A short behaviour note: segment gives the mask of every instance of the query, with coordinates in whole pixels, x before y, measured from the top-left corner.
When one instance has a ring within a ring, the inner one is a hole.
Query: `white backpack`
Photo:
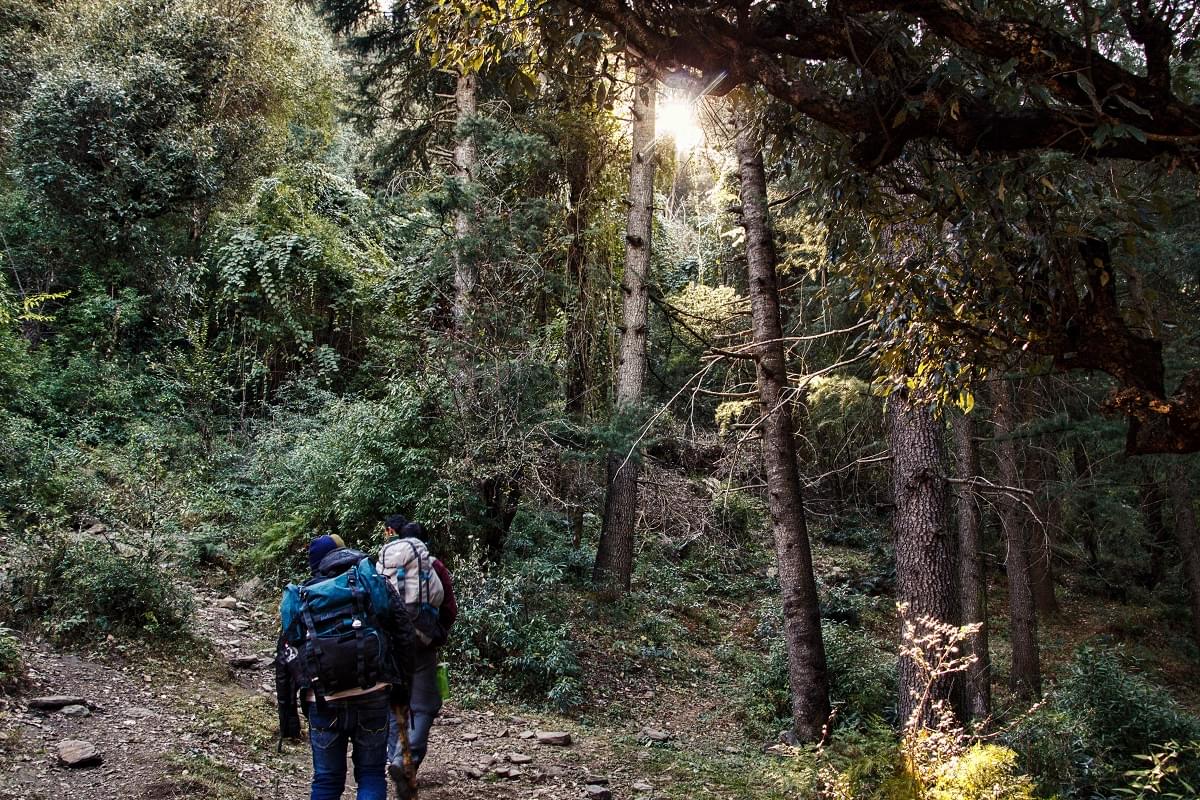
[[[387,542],[381,551],[376,566],[377,571],[385,576],[397,588],[410,610],[427,606],[438,610],[444,601],[444,588],[433,566],[433,560],[425,544],[416,538],[404,538]]]

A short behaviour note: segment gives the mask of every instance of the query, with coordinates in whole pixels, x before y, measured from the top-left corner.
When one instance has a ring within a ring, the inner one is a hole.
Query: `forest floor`
[[[273,609],[198,589],[196,641],[163,649],[116,641],[82,652],[66,652],[32,637],[23,643],[31,682],[21,696],[0,700],[0,800],[203,800],[289,799],[307,797],[310,774],[308,745],[288,742],[277,753],[273,674]],[[615,677],[627,690],[608,700],[606,711],[586,723],[501,705],[466,707],[450,702],[440,716],[420,779],[423,800],[462,800],[466,798],[603,798],[605,788],[616,798],[772,796],[778,757],[747,745],[723,710],[714,663],[691,669],[690,679],[669,687],[658,685],[652,673]],[[61,742],[82,740],[95,746],[100,761],[90,766],[69,768],[58,760]],[[31,699],[49,696],[77,698],[73,709],[41,710],[29,707]],[[570,731],[571,746],[540,745],[529,733],[537,730]],[[595,651],[593,665],[605,670],[605,652]]]

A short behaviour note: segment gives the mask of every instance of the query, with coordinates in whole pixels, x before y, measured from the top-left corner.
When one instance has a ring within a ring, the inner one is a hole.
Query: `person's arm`
[[[458,608],[452,585],[452,577],[445,565],[438,559],[433,559],[433,568],[442,584],[444,592],[444,597],[439,613],[439,619],[447,636],[458,617]]]
[[[297,689],[293,684],[289,669],[284,660],[284,650],[287,644],[285,637],[281,632],[277,644],[276,657],[274,661],[276,694],[279,720],[280,747],[283,739],[300,739],[302,734],[296,702]]]
[[[391,644],[392,663],[396,672],[389,695],[389,704],[394,707],[407,707],[409,703],[413,669],[412,651],[416,635],[402,596],[391,580],[384,580],[386,586],[391,613],[382,615],[380,623]]]

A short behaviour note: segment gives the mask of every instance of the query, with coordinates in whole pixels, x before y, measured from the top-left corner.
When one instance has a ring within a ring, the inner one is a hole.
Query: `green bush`
[[[510,567],[487,572],[478,557],[460,560],[455,569],[455,592],[459,607],[459,617],[447,648],[447,657],[455,666],[477,674],[498,673],[499,687],[534,699],[545,699],[564,712],[582,703],[581,672],[569,625],[534,606],[539,600],[547,609],[553,605],[551,595],[561,574],[552,569],[538,570],[536,562],[521,573]]]
[[[180,635],[191,618],[193,605],[189,594],[171,580],[170,576],[159,566],[156,553],[148,551],[123,556],[107,543],[58,541],[29,547],[11,568],[8,578],[11,584],[5,616],[18,626],[42,628],[52,639],[64,642],[100,638],[110,633],[151,638],[166,638]]]
[[[858,725],[869,724],[871,720],[895,718],[895,693],[898,680],[896,656],[882,648],[868,633],[838,622],[824,620],[822,626],[832,701],[842,724]],[[777,634],[772,640],[768,658],[757,665],[747,665],[741,691],[744,721],[750,735],[759,737],[790,726],[791,704],[786,646]],[[770,630],[772,626],[764,624],[759,630]]]
[[[1169,694],[1140,675],[1128,672],[1116,651],[1085,647],[1079,649],[1064,679],[1048,694],[1047,703],[1012,726],[1005,736],[1021,757],[1024,768],[1038,778],[1041,790],[1073,797],[1107,796],[1127,783],[1126,773],[1144,766],[1144,756],[1167,741],[1186,741],[1200,739],[1200,720],[1189,714],[1170,698]],[[1179,777],[1200,786],[1200,764],[1195,764]]]
[[[26,676],[24,660],[21,651],[19,641],[10,630],[0,627],[0,690],[11,691],[24,682]]]

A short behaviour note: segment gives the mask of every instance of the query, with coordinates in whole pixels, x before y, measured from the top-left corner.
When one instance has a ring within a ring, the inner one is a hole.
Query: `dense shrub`
[[[1145,765],[1142,757],[1168,741],[1200,740],[1200,720],[1184,711],[1168,694],[1142,676],[1128,672],[1116,651],[1084,647],[1079,650],[1065,677],[1049,695],[1047,703],[1012,726],[1006,737],[1020,754],[1026,770],[1037,776],[1044,791],[1057,792],[1069,797],[1107,796],[1127,783],[1125,773]],[[1200,764],[1193,765],[1180,776],[1194,785],[1200,780]]]
[[[1018,755],[1006,747],[961,739],[961,730],[923,731],[912,739],[901,740],[891,728],[876,723],[856,729],[844,729],[836,734],[830,746],[819,754],[823,764],[820,774],[822,800],[1035,800],[1033,781],[1018,770]]]
[[[98,638],[110,633],[156,638],[180,635],[191,617],[193,606],[190,596],[159,566],[156,552],[146,551],[123,555],[107,543],[60,540],[56,542],[29,546],[10,569],[7,595],[10,604],[4,614],[16,625],[41,628],[52,638],[60,641]]]
[[[447,658],[456,665],[479,674],[497,673],[501,687],[533,699],[547,700],[564,712],[582,702],[580,667],[568,624],[553,617],[543,609],[553,607],[552,594],[562,574],[551,565],[542,570],[540,562],[526,562],[526,569],[498,568],[488,573],[479,558],[465,558],[455,568],[455,589],[459,607],[459,618],[447,649]]]
[[[855,629],[843,623],[825,620],[822,624],[832,701],[842,724],[861,725],[873,719],[895,719],[895,692],[898,680],[896,656],[882,648],[866,631]],[[742,687],[743,703],[746,709],[745,717],[749,731],[753,736],[790,726],[791,704],[787,670],[787,651],[782,639],[775,633],[767,660],[747,670]],[[770,631],[773,626],[763,624],[759,632]]]
[[[25,666],[20,647],[20,643],[10,630],[0,627],[0,691],[11,691],[25,681]]]

